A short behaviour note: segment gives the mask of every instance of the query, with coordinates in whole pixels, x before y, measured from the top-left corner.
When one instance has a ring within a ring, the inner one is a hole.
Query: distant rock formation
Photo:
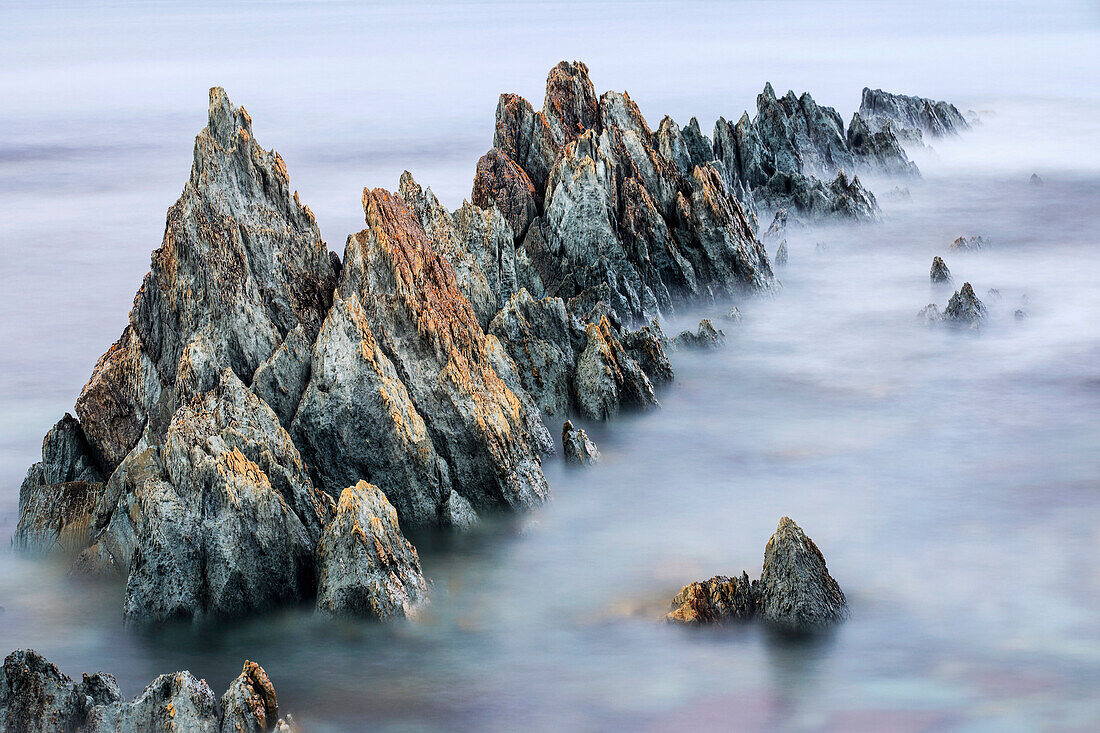
[[[981,235],[973,235],[971,236],[961,236],[957,238],[949,245],[949,249],[957,251],[981,251],[987,244]]]
[[[667,622],[692,625],[710,624],[717,625],[750,620],[758,616],[772,628],[785,633],[798,634],[820,631],[847,619],[849,611],[844,593],[829,573],[824,558],[814,542],[789,517],[782,517],[776,531],[766,544],[763,568],[760,581],[751,581],[744,571],[740,577],[717,576],[707,581],[691,583],[683,588],[673,599],[670,612],[665,617]]]
[[[575,428],[570,420],[563,424],[562,439],[564,455],[566,464],[585,465],[592,465],[601,461],[601,455],[595,443],[590,440],[586,432],[581,428]]]
[[[950,271],[942,258],[938,256],[934,256],[930,271],[930,278],[932,283],[949,283],[953,280]]]
[[[1043,180],[1037,173],[1033,173],[1029,180],[1029,185],[1037,187],[1041,187],[1045,184]]]
[[[261,666],[246,660],[242,671],[219,701],[206,682],[185,671],[162,675],[152,682],[132,702],[124,702],[114,677],[103,672],[83,676],[82,682],[76,683],[34,650],[15,650],[6,657],[0,671],[0,730],[33,732],[76,731],[83,733],[143,733],[147,731],[203,731],[211,733],[266,733],[270,731],[291,733],[294,729],[290,716],[282,719],[273,685]]]
[[[863,88],[859,114],[872,131],[893,133],[901,142],[921,145],[925,136],[933,138],[955,135],[970,128],[970,124],[954,105],[941,101],[936,101],[920,97],[889,93],[878,89]]]
[[[708,319],[701,319],[696,332],[685,330],[680,333],[674,341],[674,345],[678,348],[710,349],[717,348],[726,343],[726,337],[723,331],[715,328],[712,322]]]
[[[986,316],[986,309],[984,305],[976,296],[970,283],[966,282],[951,298],[944,312],[944,320],[974,325]]]

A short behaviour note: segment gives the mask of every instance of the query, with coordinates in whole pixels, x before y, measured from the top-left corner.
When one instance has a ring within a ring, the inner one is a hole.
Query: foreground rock
[[[417,606],[427,598],[427,582],[422,573],[416,550],[401,534],[397,513],[379,488],[362,481],[341,493],[335,519],[327,525],[317,549],[318,581],[317,609],[329,614],[370,617],[382,620],[413,615]]]
[[[792,520],[783,516],[776,531],[766,544],[763,568],[760,581],[750,581],[746,572],[739,577],[717,576],[707,581],[691,583],[683,588],[672,601],[671,610],[665,617],[668,622],[692,625],[718,625],[760,617],[771,627],[782,632],[799,634],[819,631],[842,621],[848,617],[847,602],[839,586],[829,573],[823,557],[817,547]]]
[[[764,562],[759,585],[759,602],[763,620],[772,627],[789,632],[804,632],[822,629],[848,618],[848,608],[844,593],[829,573],[824,558],[815,543],[788,517],[782,517],[776,531],[766,545]]]
[[[147,731],[203,731],[211,733],[265,733],[269,731],[293,731],[292,720],[279,718],[279,707],[274,688],[264,670],[254,662],[246,661],[242,672],[219,701],[206,683],[185,671],[160,676],[131,702],[123,702],[119,688],[113,676],[102,672],[83,676],[82,682],[76,683],[36,652],[28,649],[10,653],[0,669],[0,730],[32,733],[80,732],[85,733],[143,733]]]
[[[592,465],[601,461],[601,455],[595,443],[590,440],[587,434],[583,429],[574,427],[571,421],[566,420],[563,426],[562,439],[565,460],[566,464],[585,465]]]
[[[985,306],[976,296],[970,283],[963,283],[963,287],[952,296],[944,312],[944,320],[952,322],[975,325],[985,318],[987,312]]]
[[[932,283],[950,283],[952,279],[949,269],[941,257],[935,256],[932,262],[930,273],[930,278]]]

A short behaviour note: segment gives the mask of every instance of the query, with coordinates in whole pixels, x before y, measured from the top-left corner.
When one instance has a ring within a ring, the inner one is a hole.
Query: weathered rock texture
[[[593,465],[601,460],[600,452],[594,442],[590,440],[586,432],[581,428],[575,428],[571,421],[566,420],[563,426],[562,439],[564,456],[566,464],[585,465]]]
[[[970,283],[966,282],[950,299],[943,315],[945,321],[975,325],[985,318],[987,312],[985,306],[977,297]]]
[[[726,343],[726,337],[723,331],[715,328],[709,319],[701,319],[696,332],[684,330],[675,338],[674,345],[678,348],[707,349],[717,348]]]
[[[808,633],[822,630],[847,618],[848,610],[846,599],[838,584],[829,574],[825,561],[817,547],[792,520],[783,516],[776,531],[766,544],[763,568],[760,581],[751,581],[745,572],[739,577],[716,576],[707,581],[691,583],[683,588],[673,599],[670,612],[665,617],[668,622],[693,625],[716,624],[746,620],[759,616],[771,627],[786,633]]]
[[[949,246],[950,250],[963,251],[980,251],[987,244],[981,235],[972,235],[970,236],[961,236],[955,239]]]
[[[787,632],[802,632],[822,629],[848,618],[848,608],[844,593],[829,573],[824,558],[815,543],[789,518],[783,516],[776,531],[766,545],[764,562],[759,585],[759,604],[762,618],[769,625]]]
[[[692,583],[686,586],[673,598],[670,611],[666,616],[667,622],[693,625],[720,625],[731,622],[751,620],[757,613],[756,583],[751,583],[746,572],[739,577],[716,576],[706,581]]]
[[[397,513],[379,488],[362,481],[342,491],[335,519],[327,526],[317,548],[318,580],[317,609],[329,614],[371,617],[382,620],[411,615],[427,595],[427,582],[422,574],[416,550],[401,534]]]
[[[114,677],[100,672],[90,676],[85,674],[81,683],[75,683],[55,666],[32,649],[14,651],[6,657],[0,671],[0,730],[24,733],[67,733],[83,730],[90,713],[95,707],[115,703],[122,697]]]
[[[934,138],[957,134],[962,131],[969,129],[970,125],[954,105],[945,102],[869,89],[864,87],[859,114],[873,130],[893,133],[904,142],[921,143],[925,135]]]

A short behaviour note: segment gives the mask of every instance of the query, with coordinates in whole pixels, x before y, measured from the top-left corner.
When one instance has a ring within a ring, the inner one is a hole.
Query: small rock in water
[[[935,256],[933,260],[930,272],[930,278],[933,283],[948,283],[952,281],[950,271],[941,257]]]
[[[1034,172],[1029,179],[1029,185],[1040,187],[1044,185],[1043,179]]]
[[[735,306],[730,309],[730,310],[725,316],[726,320],[734,323],[738,323],[742,322],[743,318],[741,313],[738,308]]]
[[[675,339],[676,347],[708,349],[717,348],[725,343],[726,339],[724,332],[719,329],[715,329],[710,319],[702,319],[699,324],[697,332],[693,333],[687,330],[682,331]]]
[[[780,243],[776,251],[775,262],[777,266],[787,266],[789,256],[788,253],[788,246],[786,241],[784,238]]]
[[[886,196],[892,199],[899,200],[909,200],[912,198],[911,193],[908,187],[896,186],[885,194]]]
[[[1020,321],[1026,320],[1029,317],[1025,310],[1017,309],[1014,314],[1015,320]]]
[[[416,606],[426,599],[428,589],[415,548],[401,534],[397,513],[380,489],[364,481],[342,491],[335,518],[325,528],[317,549],[317,608],[324,613],[373,617],[383,620],[412,614]]]
[[[991,300],[1001,300],[1001,294],[999,290],[995,288],[990,288],[987,292],[987,297]]]
[[[939,310],[938,306],[933,303],[926,306],[919,311],[918,318],[929,324],[939,322],[943,320],[943,316]]]
[[[691,625],[714,624],[720,625],[730,621],[745,621],[752,618],[756,613],[755,584],[750,582],[747,573],[743,572],[739,577],[716,576],[706,581],[692,583],[686,586],[673,598],[670,611],[665,617],[667,622]]]
[[[949,248],[953,250],[962,251],[980,251],[987,244],[983,238],[978,234],[973,236],[960,236],[952,242]]]
[[[764,563],[759,586],[759,603],[764,621],[771,626],[782,631],[801,633],[822,629],[848,618],[848,608],[844,593],[828,571],[824,557],[814,542],[789,517],[782,517],[776,531],[766,545]]]
[[[959,323],[967,323],[975,327],[986,315],[986,309],[984,305],[976,296],[970,283],[966,282],[951,298],[944,312],[944,320]]]
[[[563,426],[562,439],[565,460],[567,464],[582,465],[592,465],[601,461],[601,455],[595,443],[589,439],[585,431],[581,428],[575,428],[571,421],[566,420]]]

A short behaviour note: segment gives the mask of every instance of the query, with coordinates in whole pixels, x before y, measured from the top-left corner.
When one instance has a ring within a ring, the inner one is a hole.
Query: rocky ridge
[[[921,97],[890,93],[864,87],[859,114],[871,130],[895,135],[901,142],[918,145],[923,144],[925,136],[936,138],[957,134],[970,128],[970,124],[954,105]]]
[[[112,675],[102,672],[84,676],[81,682],[75,682],[34,650],[16,650],[6,657],[0,671],[0,729],[30,733],[141,733],[145,731],[207,731],[211,733],[288,733],[295,730],[291,716],[282,719],[274,688],[264,669],[252,661],[245,661],[242,671],[219,700],[206,682],[185,671],[158,676],[132,702],[123,702],[119,686]]]

